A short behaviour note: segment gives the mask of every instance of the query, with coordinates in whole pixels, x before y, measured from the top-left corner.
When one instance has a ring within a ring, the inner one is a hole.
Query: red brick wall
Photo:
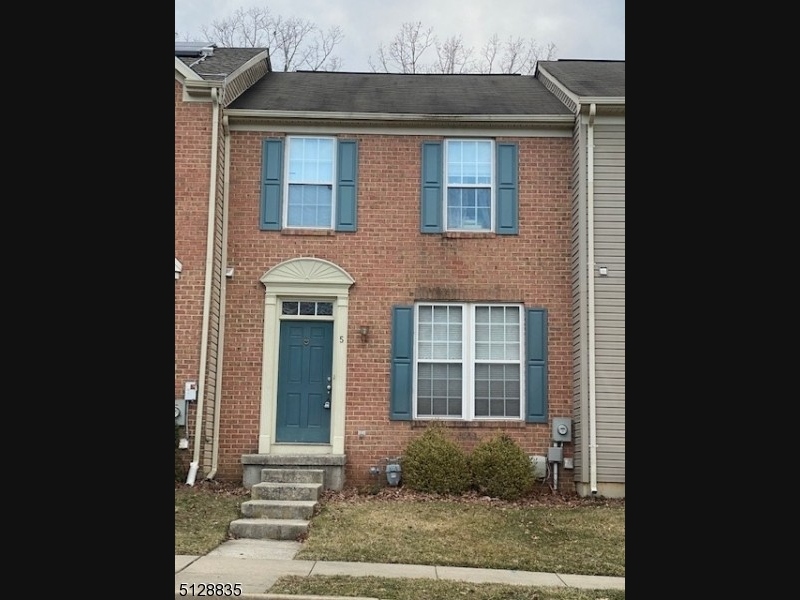
[[[304,256],[320,257],[341,266],[356,280],[350,291],[346,427],[347,485],[369,484],[368,469],[386,457],[402,454],[407,443],[424,430],[410,422],[389,422],[389,367],[391,306],[441,298],[471,301],[519,302],[549,309],[549,416],[570,416],[571,404],[570,172],[571,142],[569,138],[514,139],[519,143],[519,236],[449,237],[420,234],[419,213],[421,142],[435,137],[372,135],[359,135],[358,196],[358,232],[328,236],[294,235],[259,230],[259,187],[262,139],[268,136],[283,136],[279,133],[233,132],[232,141],[228,264],[235,266],[237,276],[228,281],[226,334],[223,370],[219,478],[240,479],[242,453],[257,453],[261,382],[264,305],[264,286],[258,280],[265,272],[284,260]],[[452,427],[449,431],[469,450],[483,438],[505,429],[528,453],[545,455],[551,439],[550,425],[502,424],[494,422]],[[357,330],[363,325],[370,326],[369,342],[362,342]],[[356,437],[359,429],[368,432],[364,439]]]
[[[212,111],[210,103],[198,102],[187,103],[182,100],[182,85],[176,80],[175,85],[175,255],[182,264],[183,270],[175,285],[175,398],[182,398],[184,393],[184,381],[197,381],[199,376],[200,342],[205,274],[211,143],[211,125]],[[193,404],[189,414],[194,415]],[[190,424],[194,426],[193,417]]]

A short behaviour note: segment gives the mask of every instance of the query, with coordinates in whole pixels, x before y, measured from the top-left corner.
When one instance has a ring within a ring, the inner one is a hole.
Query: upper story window
[[[491,231],[493,227],[493,174],[494,170],[493,149],[493,142],[488,140],[447,140],[446,145],[446,201],[445,230]]]
[[[286,201],[284,226],[289,227],[314,228],[333,228],[334,202],[335,197],[334,180],[334,138],[289,137],[287,140],[288,152],[286,184],[287,188],[285,195]]]
[[[265,230],[300,229],[347,231],[357,231],[357,174],[358,152],[357,141],[331,137],[289,136],[285,138],[270,138],[263,140],[260,215],[260,229]]]
[[[512,142],[496,142],[490,139],[454,139],[439,141],[425,141],[422,145],[420,216],[420,231],[424,233],[463,232],[492,233],[502,235],[515,235],[519,232],[518,197],[518,145]]]

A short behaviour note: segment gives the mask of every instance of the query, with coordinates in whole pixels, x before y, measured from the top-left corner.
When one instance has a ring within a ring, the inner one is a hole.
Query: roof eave
[[[180,79],[182,83],[186,80],[203,80],[200,76],[190,68],[181,60],[176,56],[175,59],[175,67],[176,79]]]
[[[265,60],[268,65],[268,70],[272,71],[271,61],[268,49],[266,49],[250,59],[235,70],[226,77],[226,81],[231,80],[249,69],[254,65]]]
[[[227,109],[226,114],[231,122],[252,123],[267,122],[300,121],[316,123],[341,122],[359,122],[365,124],[377,123],[386,124],[394,123],[401,125],[420,123],[431,124],[452,124],[479,123],[495,125],[506,124],[515,125],[524,124],[528,125],[561,126],[571,125],[574,121],[574,115],[570,114],[561,115],[499,114],[426,114],[390,113],[332,112],[259,110],[250,109]]]

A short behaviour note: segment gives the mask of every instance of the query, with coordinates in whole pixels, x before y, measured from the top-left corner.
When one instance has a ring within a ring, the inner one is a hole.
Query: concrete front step
[[[261,482],[286,483],[318,483],[324,485],[325,479],[325,471],[321,469],[306,469],[284,468],[266,468],[261,470]]]
[[[229,530],[230,534],[237,538],[260,539],[293,540],[306,533],[309,525],[308,521],[293,519],[273,519],[251,518],[242,518],[231,522]]]
[[[255,500],[284,500],[307,501],[317,501],[320,493],[323,487],[321,483],[285,483],[263,482],[252,486],[251,491],[251,497]]]
[[[283,500],[251,500],[243,502],[241,509],[242,515],[247,518],[291,519],[294,520],[309,520],[313,515],[317,502],[309,500],[305,501]]]

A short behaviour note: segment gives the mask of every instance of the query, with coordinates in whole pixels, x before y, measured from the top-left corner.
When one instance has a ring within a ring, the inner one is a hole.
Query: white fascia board
[[[225,81],[231,81],[235,79],[239,74],[247,70],[257,63],[267,59],[269,54],[267,49],[263,51],[249,60],[231,73],[225,77]]]
[[[191,69],[182,61],[177,57],[175,57],[175,65],[176,79],[180,79],[182,83],[185,80],[191,80],[202,81],[203,79],[195,72]]]

